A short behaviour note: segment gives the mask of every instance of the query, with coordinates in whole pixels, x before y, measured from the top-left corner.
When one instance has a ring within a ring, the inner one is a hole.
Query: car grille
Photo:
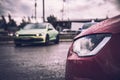
[[[21,34],[18,36],[36,36],[36,34]]]

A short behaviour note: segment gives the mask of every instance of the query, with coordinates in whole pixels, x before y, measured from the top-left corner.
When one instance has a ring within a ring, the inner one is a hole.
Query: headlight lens
[[[19,34],[16,33],[16,35],[15,33],[16,37],[19,37]]]
[[[40,34],[36,34],[37,38]]]
[[[36,34],[36,36],[44,36],[46,34],[44,33],[40,33]]]
[[[110,40],[111,36],[111,34],[92,34],[94,35],[90,35],[82,37],[76,40],[73,44],[73,52],[77,53],[78,55],[78,56],[82,57],[96,55],[101,49],[102,48],[104,47],[106,43]]]
[[[11,36],[15,35],[12,33],[7,34],[10,36]]]

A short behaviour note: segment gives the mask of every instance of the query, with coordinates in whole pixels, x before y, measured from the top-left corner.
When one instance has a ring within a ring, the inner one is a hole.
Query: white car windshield
[[[46,29],[46,26],[43,24],[30,24],[26,25],[23,29],[27,30],[28,29]]]

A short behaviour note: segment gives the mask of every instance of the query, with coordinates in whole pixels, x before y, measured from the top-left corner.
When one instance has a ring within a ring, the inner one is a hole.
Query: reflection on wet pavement
[[[61,42],[60,44],[54,45],[52,44],[48,46],[38,45],[40,46],[30,46],[20,47],[16,47],[13,45],[4,45],[0,46],[0,55],[0,80],[64,80],[65,72],[65,64],[67,53],[68,50],[71,43],[72,42]]]

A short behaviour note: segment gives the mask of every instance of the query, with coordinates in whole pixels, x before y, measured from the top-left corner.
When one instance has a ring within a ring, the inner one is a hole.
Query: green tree
[[[57,18],[53,16],[55,15],[49,15],[51,16],[47,17],[47,21],[50,23],[56,28],[57,22],[56,24]]]

